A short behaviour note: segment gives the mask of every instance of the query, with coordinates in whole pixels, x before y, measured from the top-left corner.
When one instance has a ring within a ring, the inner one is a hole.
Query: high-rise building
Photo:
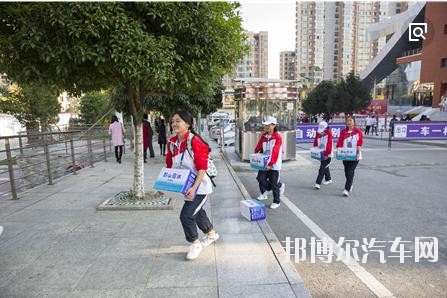
[[[280,79],[283,80],[294,80],[295,78],[295,71],[296,55],[295,51],[283,51],[281,52],[280,53]]]
[[[262,31],[258,33],[250,32],[246,31],[245,33],[247,37],[247,43],[249,47],[249,52],[239,63],[236,70],[236,74],[239,78],[243,77],[247,77],[268,78],[268,32]]]
[[[309,2],[296,1],[296,67],[297,79],[307,80],[318,83],[324,80],[338,81],[352,71],[358,75],[377,54],[380,49],[385,45],[387,37],[372,42],[367,39],[366,29],[371,23],[375,23],[387,17],[406,10],[408,6],[406,2],[365,1],[361,2],[319,2],[315,1]]]
[[[250,77],[261,78],[268,78],[268,32],[264,31],[257,33],[245,31],[247,37],[246,42],[249,48],[248,52],[243,59],[240,60],[233,73],[228,75],[224,76],[223,81],[223,85],[228,89],[232,89],[233,85],[233,80],[236,78],[246,78]]]

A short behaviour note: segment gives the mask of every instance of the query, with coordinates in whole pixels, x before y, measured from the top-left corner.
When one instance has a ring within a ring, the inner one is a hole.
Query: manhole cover
[[[144,200],[133,199],[128,191],[124,191],[117,194],[112,198],[106,200],[97,207],[97,211],[112,210],[161,210],[174,209],[175,203],[175,199],[168,197],[164,193],[156,191],[151,192],[147,192]]]

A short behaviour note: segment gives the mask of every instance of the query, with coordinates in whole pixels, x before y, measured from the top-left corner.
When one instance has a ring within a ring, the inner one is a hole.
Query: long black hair
[[[194,119],[192,115],[188,112],[184,110],[180,110],[176,112],[172,116],[177,115],[184,121],[189,125],[189,131],[199,138],[203,143],[207,145],[209,151],[210,153],[211,149],[208,143],[205,141],[203,139],[200,135],[195,132],[194,127]]]
[[[111,119],[111,123],[118,122],[118,117],[115,115],[113,115]]]

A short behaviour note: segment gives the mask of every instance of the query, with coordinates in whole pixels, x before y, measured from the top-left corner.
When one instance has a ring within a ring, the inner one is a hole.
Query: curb
[[[311,297],[309,291],[305,288],[304,283],[301,277],[294,267],[286,253],[281,245],[281,243],[273,232],[271,228],[266,220],[258,221],[256,222],[260,228],[272,251],[277,261],[288,281],[296,297]],[[252,199],[242,182],[237,175],[232,167],[226,154],[226,152],[221,152],[221,156],[227,167],[232,177],[240,191],[244,199]]]

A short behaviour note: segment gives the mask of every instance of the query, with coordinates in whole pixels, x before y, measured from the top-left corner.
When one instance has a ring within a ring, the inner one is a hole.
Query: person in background
[[[147,150],[149,147],[150,157],[153,158],[154,156],[154,152],[152,142],[153,131],[151,127],[150,123],[148,120],[148,115],[144,113],[143,118],[143,149],[144,161],[146,164],[147,160]]]
[[[158,132],[158,143],[160,147],[160,155],[165,156],[166,154],[167,134],[166,130],[165,121],[164,119],[160,119],[159,121]]]
[[[325,180],[324,185],[333,184],[330,173],[329,166],[331,162],[331,158],[333,157],[333,146],[332,142],[333,140],[333,136],[328,126],[327,122],[323,121],[319,123],[318,130],[314,139],[313,146],[322,149],[324,149],[323,158],[320,162],[320,166],[318,174],[314,188],[319,190],[324,176]]]
[[[203,207],[209,194],[213,192],[211,180],[207,174],[209,154],[211,150],[209,146],[193,129],[193,117],[186,111],[177,111],[172,118],[172,126],[175,136],[169,139],[166,160],[166,168],[186,168],[198,173],[193,186],[186,192],[184,204],[180,213],[180,217],[186,240],[191,243],[189,250],[186,256],[186,260],[194,260],[199,256],[203,248],[209,245],[220,238],[215,230]],[[206,236],[199,241],[197,226]],[[188,137],[191,145],[192,152],[188,151],[187,147]]]
[[[339,148],[357,148],[357,160],[351,161],[343,160],[343,163],[346,181],[343,193],[344,196],[348,196],[353,189],[353,182],[355,171],[361,157],[361,148],[363,144],[363,135],[361,130],[355,126],[355,121],[353,117],[349,116],[346,119],[346,128],[341,131],[336,147]]]
[[[118,120],[117,116],[113,114],[111,121],[111,123],[109,127],[109,134],[111,135],[112,139],[112,143],[115,149],[116,162],[121,163],[122,156],[123,152],[124,140],[124,136],[125,130],[123,125]]]
[[[280,195],[284,194],[285,188],[285,183],[280,183],[280,173],[282,162],[282,139],[277,129],[277,121],[275,117],[268,116],[266,121],[262,122],[265,127],[265,131],[262,135],[255,148],[255,153],[261,152],[269,157],[266,168],[267,169],[258,171],[257,179],[259,183],[259,187],[261,194],[256,198],[259,200],[267,200],[268,191],[273,191],[273,202],[270,206],[271,209],[277,209],[280,205]]]
[[[396,115],[393,115],[392,119],[390,121],[390,130],[391,136],[394,136],[394,127],[396,122],[398,122],[398,118],[397,120]]]

